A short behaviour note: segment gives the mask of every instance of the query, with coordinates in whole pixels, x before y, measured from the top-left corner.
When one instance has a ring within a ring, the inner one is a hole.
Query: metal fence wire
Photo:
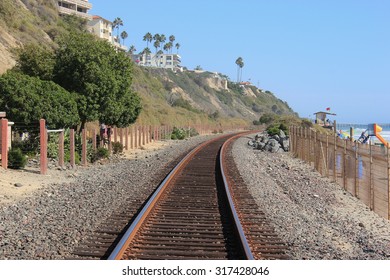
[[[383,217],[390,220],[390,160],[389,147],[371,145],[367,144],[363,144],[346,139],[340,139],[334,134],[321,134],[309,128],[297,127],[290,127],[291,153],[295,156],[305,161],[317,170],[322,176],[327,177],[338,184],[346,191],[358,198],[374,212]]]

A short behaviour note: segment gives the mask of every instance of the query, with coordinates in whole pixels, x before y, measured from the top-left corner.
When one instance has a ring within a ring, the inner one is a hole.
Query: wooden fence
[[[138,149],[153,142],[170,139],[174,127],[170,125],[151,125],[135,124],[125,128],[111,128],[111,134],[108,143],[99,142],[100,129],[83,129],[81,135],[81,165],[85,166],[88,164],[87,155],[87,149],[88,143],[92,145],[92,149],[96,150],[99,146],[103,146],[111,152],[113,142],[120,142],[123,146],[124,150]],[[48,133],[59,133],[58,150],[58,165],[64,167],[64,129],[47,130],[45,119],[41,119],[39,123],[40,143],[40,173],[44,175],[47,174],[48,164],[47,156],[48,138]],[[241,130],[245,128],[240,127],[217,125],[190,125],[181,128],[185,130],[187,137],[190,137],[190,132],[194,130],[201,135],[217,133],[225,131]],[[0,123],[0,137],[1,163],[3,168],[7,170],[7,164],[8,148],[5,144],[9,133],[7,132],[8,120],[2,119]],[[75,158],[75,130],[71,128],[69,134],[70,140],[70,158],[69,162],[72,167],[76,167]]]
[[[301,127],[291,127],[290,131],[291,151],[293,155],[305,161],[315,168],[320,174],[331,179],[342,187],[347,191],[361,200],[372,210],[381,216],[390,220],[390,158],[389,147],[378,146],[360,143],[345,139],[338,138],[335,134],[329,135],[318,133],[310,129]]]

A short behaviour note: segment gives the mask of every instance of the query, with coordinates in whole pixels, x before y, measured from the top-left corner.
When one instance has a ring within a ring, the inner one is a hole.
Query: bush
[[[113,154],[118,154],[122,153],[124,148],[122,144],[119,142],[113,142],[112,144],[112,148]]]
[[[9,150],[8,155],[8,164],[9,168],[16,169],[24,168],[27,162],[27,158],[26,157],[22,152],[20,148],[13,148]]]
[[[109,153],[108,149],[107,149],[103,147],[99,147],[96,151],[93,152],[93,157],[92,155],[91,161],[94,162],[101,159],[106,158],[107,158],[109,157]]]
[[[180,128],[174,127],[172,132],[171,137],[172,140],[177,140],[175,139],[181,140],[185,139],[186,135],[186,131],[184,129]]]

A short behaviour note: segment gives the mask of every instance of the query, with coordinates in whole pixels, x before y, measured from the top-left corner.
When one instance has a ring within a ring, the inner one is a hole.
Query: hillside
[[[277,98],[270,91],[263,91],[253,86],[240,86],[236,83],[226,82],[226,76],[217,73],[187,71],[175,73],[171,71],[157,68],[142,68],[134,65],[133,89],[141,95],[143,107],[138,123],[186,125],[192,123],[250,124],[254,120],[258,120],[263,113],[269,113],[295,115],[287,103]],[[0,75],[15,65],[15,59],[13,54],[16,48],[29,44],[39,44],[55,47],[54,41],[56,37],[65,32],[70,28],[83,28],[80,23],[72,22],[71,18],[64,19],[58,15],[55,0],[0,0]]]

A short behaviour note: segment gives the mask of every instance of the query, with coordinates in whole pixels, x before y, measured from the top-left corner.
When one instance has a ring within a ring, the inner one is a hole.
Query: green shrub
[[[124,150],[123,144],[122,144],[119,142],[113,142],[112,144],[112,148],[113,154],[119,154],[123,152],[123,148]]]
[[[27,162],[27,158],[26,157],[22,152],[20,148],[11,148],[8,153],[8,164],[9,168],[16,169],[24,168]]]
[[[109,150],[103,147],[98,147],[97,150],[92,153],[93,155],[91,159],[92,162],[94,162],[101,159],[110,157],[109,156]]]
[[[185,139],[186,135],[186,130],[182,128],[180,128],[174,127],[172,132],[171,135],[171,139],[173,140],[177,140],[175,139],[181,140]]]

